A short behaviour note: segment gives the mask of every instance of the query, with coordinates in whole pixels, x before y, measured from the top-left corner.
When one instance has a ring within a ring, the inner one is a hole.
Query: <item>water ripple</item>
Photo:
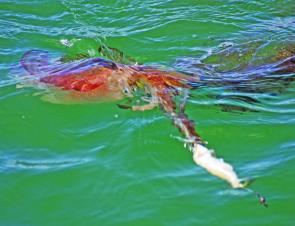
[[[4,172],[14,170],[35,170],[39,171],[56,170],[61,170],[67,168],[69,168],[88,163],[89,162],[93,160],[90,158],[72,158],[66,157],[68,158],[60,159],[40,159],[36,160],[22,159],[0,159],[0,171]]]
[[[269,152],[274,151],[276,152],[272,154],[270,153],[265,158],[258,160],[252,162],[247,164],[242,167],[240,167],[243,172],[247,175],[253,174],[254,171],[257,177],[259,174],[259,172],[263,172],[264,175],[269,173],[270,175],[272,172],[272,170],[278,167],[286,164],[290,161],[294,160],[295,158],[295,145],[293,141],[285,143],[284,143],[276,147],[269,151]]]

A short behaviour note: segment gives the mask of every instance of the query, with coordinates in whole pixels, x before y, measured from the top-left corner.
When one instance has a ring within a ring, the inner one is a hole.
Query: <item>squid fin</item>
[[[31,75],[38,75],[45,72],[47,67],[49,64],[49,60],[48,53],[47,51],[37,50],[30,50],[24,54],[20,61],[20,63],[27,72]]]

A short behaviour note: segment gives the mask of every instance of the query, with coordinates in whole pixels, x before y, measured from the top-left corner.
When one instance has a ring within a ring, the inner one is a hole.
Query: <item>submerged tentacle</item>
[[[156,103],[148,103],[150,104],[140,105],[136,105],[131,107],[132,110],[135,111],[140,111],[151,110],[158,106]]]

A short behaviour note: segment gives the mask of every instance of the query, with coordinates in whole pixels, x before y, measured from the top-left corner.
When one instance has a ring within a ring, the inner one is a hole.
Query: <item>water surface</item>
[[[259,205],[254,195],[248,192],[232,190],[226,183],[208,174],[193,163],[191,155],[177,138],[179,134],[160,110],[145,112],[132,112],[118,108],[115,103],[75,104],[53,104],[42,100],[35,87],[16,88],[18,82],[13,77],[12,66],[17,63],[24,52],[31,49],[45,49],[60,57],[67,54],[86,53],[95,56],[98,46],[102,43],[120,50],[138,62],[150,65],[160,65],[189,73],[199,74],[215,78],[219,76],[239,76],[245,68],[269,63],[281,48],[290,49],[295,42],[295,4],[293,0],[279,1],[233,1],[184,0],[146,1],[133,0],[77,1],[64,0],[56,1],[27,0],[19,1],[2,0],[0,6],[0,205],[0,225],[154,225],[272,225],[279,226],[294,225],[295,219],[294,215],[295,113],[295,87],[292,79],[281,81],[263,80],[247,89],[234,89],[225,85],[201,87],[193,92],[187,106],[187,114],[195,121],[200,134],[218,154],[232,163],[242,177],[251,177],[256,179],[251,188],[265,194],[270,204],[268,210]],[[294,77],[292,73],[284,76]]]

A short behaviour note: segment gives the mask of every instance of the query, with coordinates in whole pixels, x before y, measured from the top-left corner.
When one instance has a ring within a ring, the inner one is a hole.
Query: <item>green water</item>
[[[18,62],[24,52],[31,49],[45,49],[59,56],[83,52],[92,54],[101,42],[120,50],[140,63],[170,67],[183,71],[198,73],[197,64],[192,63],[205,56],[207,64],[219,63],[219,70],[229,69],[242,62],[248,62],[253,58],[213,54],[224,43],[232,43],[234,49],[249,52],[253,45],[257,56],[251,64],[260,64],[275,52],[277,47],[295,43],[295,0],[276,1],[264,0],[257,1],[219,0],[166,0],[162,1],[118,0],[90,1],[64,0],[57,1],[17,0],[0,0],[0,226],[29,225],[225,225],[290,226],[295,224],[295,183],[294,178],[295,166],[295,89],[294,82],[286,85],[278,84],[264,92],[248,92],[260,102],[250,103],[214,98],[227,92],[222,88],[201,88],[193,92],[187,106],[187,113],[196,123],[198,131],[216,152],[234,165],[241,176],[255,178],[251,188],[265,194],[269,203],[269,208],[261,207],[252,193],[230,189],[228,184],[208,174],[193,163],[191,155],[175,137],[181,136],[161,111],[136,112],[120,109],[113,103],[80,104],[76,105],[54,104],[43,101],[35,88],[31,87],[16,89],[17,80],[11,79],[11,66]],[[252,111],[224,111],[220,104],[228,104],[246,107]],[[66,46],[60,42],[65,39],[74,45]]]

